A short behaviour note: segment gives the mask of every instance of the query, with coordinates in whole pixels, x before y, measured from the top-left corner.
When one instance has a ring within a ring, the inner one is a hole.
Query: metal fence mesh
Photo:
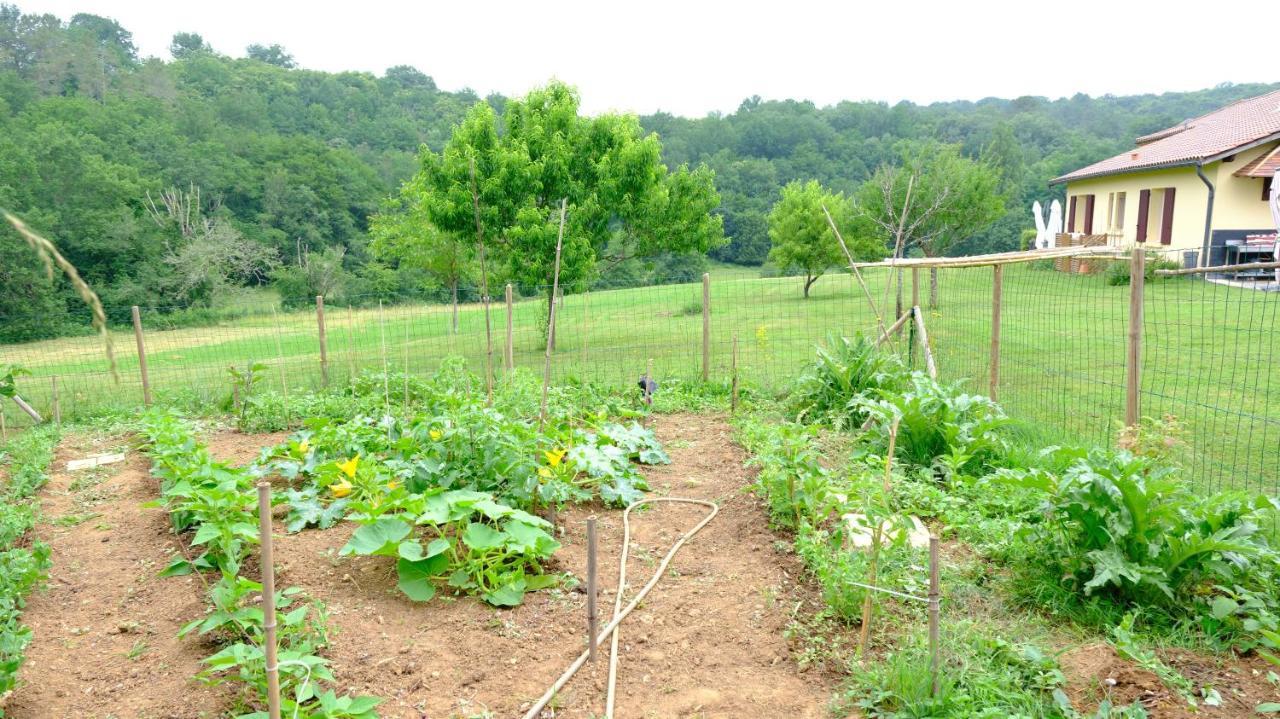
[[[1181,460],[1195,479],[1214,489],[1230,487],[1275,492],[1280,481],[1280,383],[1275,356],[1280,293],[1220,284],[1195,277],[1153,278],[1145,284],[1141,398],[1142,416],[1172,418],[1185,429]],[[1124,417],[1130,287],[1114,283],[1106,260],[1092,260],[1099,270],[1089,274],[1061,272],[1045,261],[1003,267],[998,398],[1010,415],[1067,440],[1113,443]],[[177,326],[191,320],[189,308],[143,308],[141,316],[151,388],[156,401],[188,407],[220,401],[230,394],[228,367],[266,364],[261,386],[288,393],[320,388],[322,379],[316,309],[310,306],[286,311],[262,303],[230,308],[225,319],[200,326]],[[558,307],[553,381],[582,380],[630,387],[651,362],[658,379],[696,380],[702,376],[703,284],[694,282],[588,292],[569,290]],[[710,282],[709,378],[728,381],[735,335],[738,341],[738,369],[743,381],[768,390],[782,390],[813,356],[814,346],[830,334],[878,334],[877,321],[853,275],[824,275],[805,299],[800,278],[716,278]],[[382,302],[362,296],[325,305],[328,374],[339,385],[366,371],[425,373],[456,355],[482,376],[486,360],[486,318],[478,289],[463,287],[455,332],[450,304],[411,298]],[[987,393],[990,387],[994,269],[986,267],[937,269],[935,297],[931,270],[863,270],[870,292],[889,325],[898,309],[897,277],[901,276],[904,311],[917,293],[942,380],[965,380],[970,391]],[[108,313],[122,323],[112,330],[120,380],[113,381],[95,336],[0,345],[0,363],[18,363],[33,372],[17,381],[21,395],[43,413],[51,416],[55,387],[63,419],[140,406],[142,398],[138,356],[128,308],[114,307]],[[546,288],[532,288],[512,306],[512,355],[516,367],[541,373],[545,353]],[[502,288],[496,288],[490,308],[494,372],[503,373],[508,316]],[[12,403],[0,405],[8,429],[31,422]],[[892,345],[906,354],[913,329],[909,326]],[[924,368],[918,352],[910,362]]]

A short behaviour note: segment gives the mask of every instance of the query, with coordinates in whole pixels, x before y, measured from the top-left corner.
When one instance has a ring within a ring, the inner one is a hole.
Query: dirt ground
[[[23,619],[35,632],[19,687],[0,708],[15,719],[78,717],[97,719],[193,719],[222,716],[233,704],[231,692],[194,681],[200,659],[216,650],[197,638],[177,639],[178,628],[204,611],[203,587],[198,577],[160,578],[156,574],[179,550],[163,510],[141,507],[159,492],[144,456],[131,450],[125,463],[72,473],[64,471],[66,460],[119,449],[121,440],[83,435],[65,439],[42,497],[44,518],[35,531],[52,547],[54,563],[48,590],[33,594]],[[622,627],[617,713],[620,718],[820,718],[830,716],[827,704],[840,679],[818,669],[800,673],[783,632],[792,617],[813,611],[816,599],[795,556],[777,550],[760,502],[745,490],[753,479],[724,419],[706,414],[657,417],[653,427],[674,461],[670,466],[643,468],[655,495],[710,499],[721,505],[719,515],[676,556],[666,577]],[[276,525],[278,586],[298,586],[327,605],[333,644],[325,651],[342,691],[383,696],[380,713],[389,719],[468,719],[521,716],[585,646],[585,594],[573,588],[534,592],[516,609],[497,610],[470,598],[442,598],[416,605],[395,590],[394,568],[387,559],[338,557],[353,526],[289,535]],[[1120,659],[1106,643],[1073,649],[1061,658],[1073,704],[1090,715],[1107,695],[1117,704],[1141,700],[1153,718],[1254,717],[1253,707],[1276,696],[1260,659],[1232,663],[1171,651],[1162,657],[1195,683],[1217,687],[1224,705],[1194,714],[1156,676]],[[612,611],[622,528],[619,510],[576,506],[559,516],[562,543],[555,570],[585,576],[585,518],[599,516],[601,612]],[[627,597],[644,585],[671,544],[705,515],[702,508],[662,505],[635,515]],[[607,651],[577,674],[542,716],[584,719],[603,715]],[[221,433],[209,437],[210,448],[222,459],[246,463],[283,436]]]

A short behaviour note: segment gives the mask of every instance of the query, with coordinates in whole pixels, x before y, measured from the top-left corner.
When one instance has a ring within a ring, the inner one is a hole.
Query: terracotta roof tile
[[[1219,156],[1272,136],[1280,136],[1280,89],[1254,98],[1248,98],[1172,127],[1137,139],[1137,145],[1133,150],[1090,165],[1054,179],[1051,184],[1093,177],[1147,169],[1190,164]]]

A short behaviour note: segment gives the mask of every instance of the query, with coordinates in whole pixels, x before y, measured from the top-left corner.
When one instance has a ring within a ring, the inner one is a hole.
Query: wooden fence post
[[[506,338],[504,360],[508,373],[514,373],[513,326],[513,287],[511,283],[507,283],[505,289],[506,315]]]
[[[144,339],[139,306],[134,305],[131,310],[138,357],[144,404],[150,406],[152,402],[152,398],[146,356]]]
[[[587,597],[588,653],[589,661],[595,662],[597,650],[597,549],[596,516],[587,517],[586,523],[587,541]]]
[[[320,359],[322,378],[322,384],[327,387],[329,383],[327,340],[325,324],[324,303],[323,295],[316,295],[316,310]]]
[[[710,278],[709,273],[704,273],[702,280],[702,310],[703,320],[702,343],[702,378],[704,382],[709,381],[710,367],[710,333],[711,329],[710,318]]]
[[[992,308],[990,360],[989,395],[993,401],[998,400],[998,393],[1000,362],[1001,327],[1002,313],[1002,288],[1003,266],[998,264],[993,266],[993,283]]]
[[[913,367],[916,357],[919,340],[914,322],[909,327],[908,348],[908,356],[909,362]],[[912,267],[911,275],[912,293],[912,307],[919,307],[919,288],[920,284],[919,271],[918,267]]]
[[[1140,402],[1139,398],[1141,377],[1142,335],[1144,315],[1145,263],[1145,251],[1140,247],[1135,247],[1132,252],[1130,272],[1130,295],[1126,389],[1125,426],[1129,428],[1138,424],[1140,417]]]
[[[264,642],[265,664],[268,688],[268,705],[269,719],[280,719],[280,696],[276,636],[276,617],[272,538],[271,485],[267,482],[261,482],[257,484],[261,559]]]
[[[929,538],[929,566],[928,615],[928,626],[930,653],[931,696],[936,697],[940,689],[940,651],[939,640],[940,606],[939,549],[939,537],[935,534],[931,534]]]
[[[738,334],[734,332],[732,342],[731,375],[731,414],[736,414],[739,390],[738,363]]]

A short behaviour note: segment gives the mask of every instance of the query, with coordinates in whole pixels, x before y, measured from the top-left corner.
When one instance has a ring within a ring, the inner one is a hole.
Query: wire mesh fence
[[[998,384],[991,386],[996,275],[994,267],[863,270],[869,293],[889,324],[918,301],[942,380],[965,380],[971,392],[994,392],[1009,414],[1065,441],[1114,442],[1125,417],[1130,298],[1125,261],[1093,259],[1090,273],[1067,272],[1071,263],[1038,262],[1004,265],[1000,271]],[[545,359],[548,287],[516,291],[509,310],[501,287],[487,305],[473,286],[461,290],[457,309],[437,298],[389,302],[358,296],[324,304],[325,360],[322,364],[318,310],[313,306],[284,310],[269,302],[225,310],[223,319],[194,327],[187,308],[143,308],[139,315],[150,387],[156,402],[186,406],[224,402],[231,392],[230,369],[262,364],[261,384],[285,394],[344,384],[365,372],[429,373],[448,357],[460,357],[482,378],[490,365],[497,376],[513,367],[540,373]],[[800,278],[711,278],[704,305],[702,282],[690,282],[601,291],[568,290],[558,304],[551,378],[556,382],[577,380],[631,387],[650,364],[658,380],[700,380],[704,371],[704,306],[706,314],[706,375],[711,381],[728,382],[736,336],[738,375],[760,388],[780,391],[794,378],[827,335],[879,334],[881,325],[851,274],[825,275],[804,298]],[[1180,459],[1206,487],[1276,491],[1280,480],[1280,376],[1275,365],[1280,295],[1251,285],[1192,277],[1153,277],[1145,283],[1139,404],[1143,416],[1168,419],[1183,427]],[[63,419],[141,406],[143,397],[136,333],[126,320],[112,328],[119,379],[112,379],[96,337],[82,336],[0,346],[0,364],[21,364],[33,373],[18,380],[20,394],[48,417],[56,400]],[[921,352],[912,350],[917,329],[909,322],[892,343],[917,368],[924,368]],[[9,429],[31,422],[10,402],[0,408]],[[129,318],[128,308],[108,308],[112,318]]]

